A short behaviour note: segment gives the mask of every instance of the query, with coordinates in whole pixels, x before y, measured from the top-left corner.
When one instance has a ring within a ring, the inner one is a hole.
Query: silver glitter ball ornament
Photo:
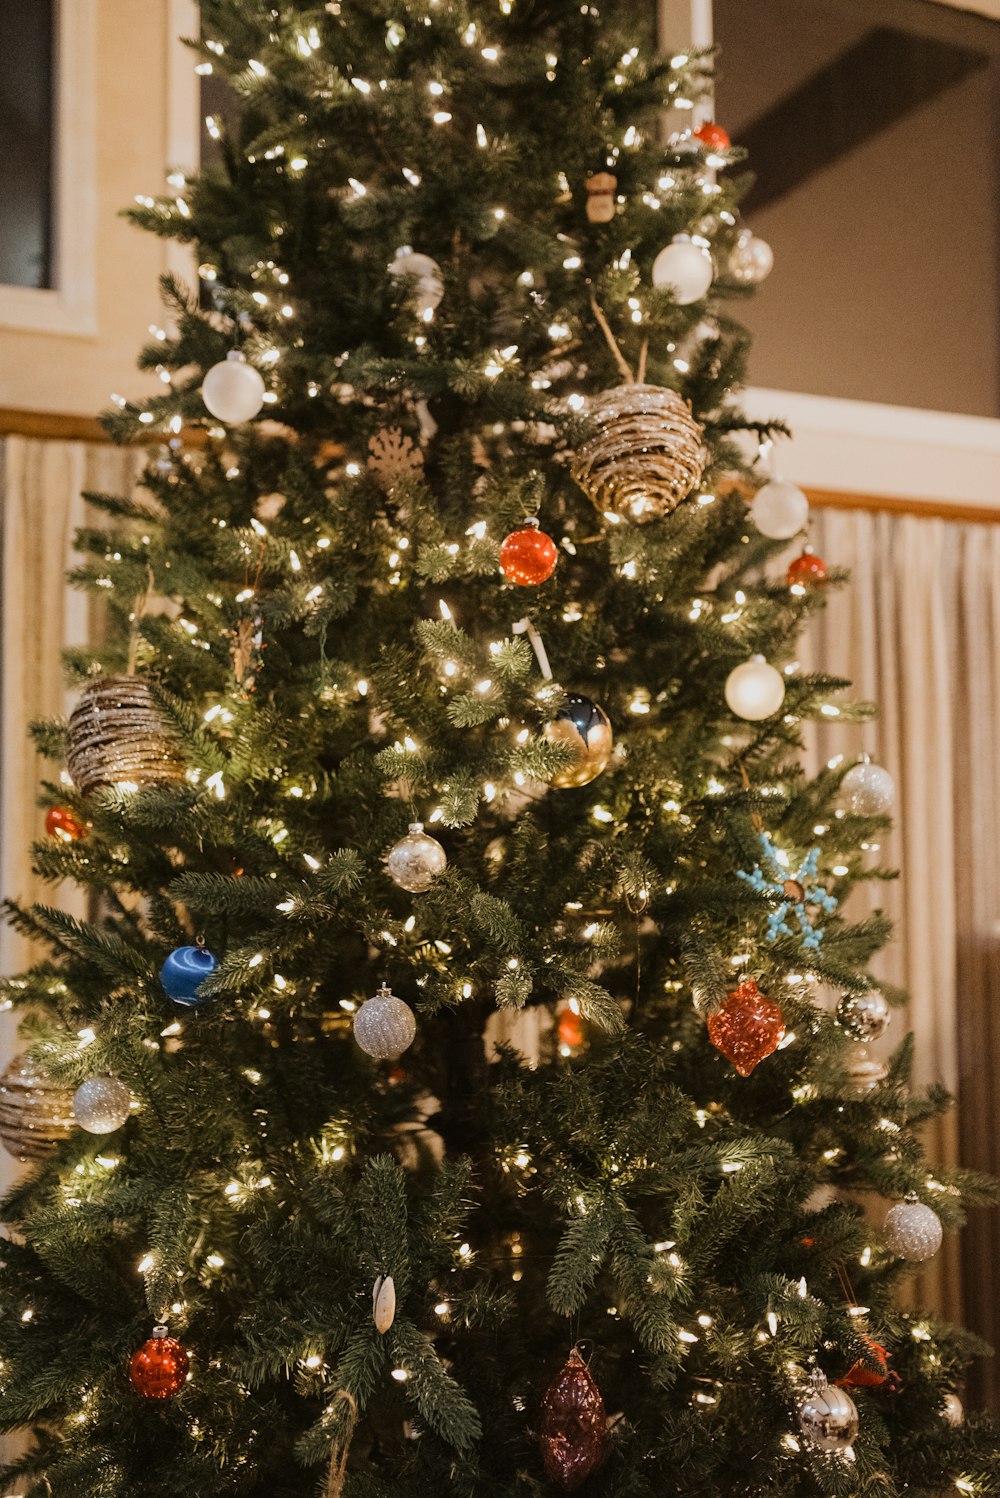
[[[933,1257],[941,1247],[943,1236],[942,1224],[936,1213],[929,1207],[919,1201],[915,1193],[908,1193],[905,1199],[890,1209],[883,1224],[883,1235],[886,1248],[892,1253],[911,1262],[921,1263]]]
[[[415,1016],[409,1006],[397,997],[383,984],[375,996],[365,1001],[355,1016],[353,1029],[357,1044],[369,1055],[380,1060],[392,1060],[398,1058],[413,1042],[416,1032]]]
[[[946,1424],[954,1429],[964,1425],[965,1413],[962,1401],[958,1395],[953,1392],[945,1393],[941,1414]]]
[[[837,1010],[837,1019],[842,1028],[855,1039],[862,1041],[872,1041],[882,1037],[891,1022],[891,1010],[887,1001],[879,991],[873,990],[864,994],[852,996],[845,995],[841,1000]]]
[[[748,230],[743,230],[727,259],[726,270],[730,279],[742,285],[757,285],[767,278],[773,268],[774,254],[768,243]]]
[[[21,1055],[12,1060],[0,1078],[0,1140],[11,1155],[21,1162],[40,1160],[56,1149],[57,1145],[71,1135],[73,1128],[70,1093],[42,1074],[27,1056]]]
[[[412,893],[424,893],[444,871],[447,863],[446,852],[439,842],[424,831],[423,823],[415,822],[409,825],[408,834],[394,845],[386,857],[386,865],[391,878],[401,888]]]
[[[848,1449],[857,1435],[859,1422],[857,1408],[845,1389],[829,1384],[824,1373],[817,1369],[811,1376],[809,1390],[799,1404],[797,1413],[801,1432],[806,1441],[814,1447],[827,1452],[843,1452]]]
[[[126,1084],[112,1076],[98,1076],[87,1079],[77,1090],[73,1098],[72,1109],[77,1123],[88,1132],[99,1135],[110,1134],[122,1126],[130,1116],[132,1095]]]
[[[869,817],[884,815],[890,811],[894,801],[895,789],[892,777],[883,767],[870,762],[866,759],[850,769],[841,781],[841,790],[847,809],[855,815]]]

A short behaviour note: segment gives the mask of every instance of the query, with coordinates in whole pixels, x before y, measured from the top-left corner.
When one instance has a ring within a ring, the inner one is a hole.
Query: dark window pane
[[[53,120],[54,116],[54,0],[0,0],[0,283],[44,289],[53,286],[52,255]]]
[[[920,0],[757,0],[715,0],[715,34],[722,51],[716,113],[738,143],[748,146],[758,183],[746,205],[747,222],[775,248],[775,271],[743,317],[755,335],[754,383],[812,393],[988,416],[1000,416],[1000,240],[997,205],[1000,185],[1000,23]]]

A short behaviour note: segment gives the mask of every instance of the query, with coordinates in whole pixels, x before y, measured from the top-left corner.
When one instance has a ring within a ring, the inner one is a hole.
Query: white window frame
[[[928,502],[960,509],[971,505],[1000,510],[1000,420],[751,386],[745,393],[745,406],[753,419],[785,418],[793,431],[793,441],[781,444],[778,456],[782,475],[814,490]],[[714,39],[712,0],[657,0],[661,48],[672,53],[688,44],[710,47]],[[934,0],[939,4],[974,11],[1000,21],[1000,0]]]
[[[0,327],[92,338],[97,330],[96,263],[96,228],[97,0],[59,0],[56,7],[53,241],[54,288],[42,289],[0,285]]]

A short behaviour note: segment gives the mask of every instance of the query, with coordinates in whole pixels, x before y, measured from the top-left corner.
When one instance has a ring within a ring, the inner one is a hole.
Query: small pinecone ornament
[[[758,1063],[776,1050],[785,1033],[784,1019],[779,1007],[760,992],[753,978],[746,978],[726,999],[722,1006],[708,1017],[707,1025],[710,1041],[732,1064],[742,1077],[749,1077]]]
[[[903,1201],[892,1207],[887,1214],[883,1226],[884,1243],[889,1252],[910,1262],[921,1263],[933,1257],[941,1247],[943,1236],[942,1222],[932,1209],[918,1200],[916,1193],[910,1192]]]
[[[797,1411],[800,1429],[805,1440],[812,1446],[828,1452],[845,1452],[857,1435],[859,1422],[857,1409],[851,1397],[842,1389],[829,1384],[824,1373],[817,1368],[811,1376],[809,1390],[799,1404]]]
[[[21,1055],[10,1062],[0,1079],[0,1140],[11,1155],[21,1162],[42,1160],[73,1132],[72,1094],[41,1074],[27,1056]]]
[[[682,397],[668,388],[635,383],[618,387],[599,395],[590,405],[591,432],[571,461],[572,476],[598,509],[640,524],[659,519],[671,513],[698,486],[707,464],[702,431]]]
[[[85,794],[101,786],[129,783],[140,786],[182,780],[186,769],[176,734],[166,721],[155,702],[147,682],[139,676],[121,675],[102,678],[86,686],[69,720],[67,747],[67,767],[74,784]]]
[[[603,1399],[595,1381],[579,1352],[574,1348],[563,1367],[550,1384],[543,1398],[541,1408],[540,1440],[543,1462],[547,1477],[567,1491],[573,1491],[585,1481],[599,1465],[604,1455],[607,1439],[607,1420]]]
[[[373,1322],[380,1335],[384,1335],[392,1327],[396,1310],[396,1293],[392,1276],[378,1276],[373,1287]]]
[[[189,1356],[181,1344],[169,1335],[166,1325],[156,1325],[152,1336],[133,1354],[130,1364],[130,1381],[137,1392],[147,1399],[162,1401],[170,1398],[184,1386],[189,1369]]]

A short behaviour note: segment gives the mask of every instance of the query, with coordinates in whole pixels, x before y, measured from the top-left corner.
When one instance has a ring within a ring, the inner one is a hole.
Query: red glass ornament
[[[166,1400],[178,1392],[185,1382],[189,1368],[189,1356],[181,1344],[167,1334],[166,1328],[156,1327],[153,1335],[134,1354],[130,1363],[130,1379],[133,1386],[145,1399]]]
[[[69,807],[55,806],[48,809],[45,819],[45,830],[51,836],[56,837],[66,842],[74,842],[87,836],[87,830]]]
[[[547,581],[554,571],[558,558],[558,550],[553,540],[545,533],[540,530],[538,519],[527,519],[523,526],[506,537],[500,548],[500,567],[508,580],[519,586],[535,586]]]
[[[820,585],[827,580],[828,572],[825,562],[808,548],[790,563],[787,572],[787,579],[789,587],[797,585],[806,589]]]
[[[711,1043],[730,1061],[741,1076],[748,1077],[759,1062],[774,1052],[786,1032],[781,1010],[759,991],[754,980],[748,977],[729,995],[721,1008],[706,1020]]]
[[[557,1032],[560,1046],[575,1049],[582,1045],[585,1037],[584,1032],[584,1022],[582,1016],[568,1006],[559,1011]]]
[[[607,1421],[603,1398],[587,1366],[575,1348],[561,1370],[552,1381],[542,1400],[540,1432],[541,1451],[546,1474],[567,1491],[575,1491],[591,1474],[603,1459],[607,1438]]]
[[[725,150],[731,146],[731,140],[725,128],[713,122],[704,122],[694,133],[695,137],[711,150]]]
[[[837,1382],[842,1387],[859,1387],[874,1388],[883,1386],[887,1381],[894,1383],[896,1376],[888,1368],[888,1355],[885,1348],[870,1338],[864,1338],[872,1357],[878,1366],[876,1371],[859,1361]]]

